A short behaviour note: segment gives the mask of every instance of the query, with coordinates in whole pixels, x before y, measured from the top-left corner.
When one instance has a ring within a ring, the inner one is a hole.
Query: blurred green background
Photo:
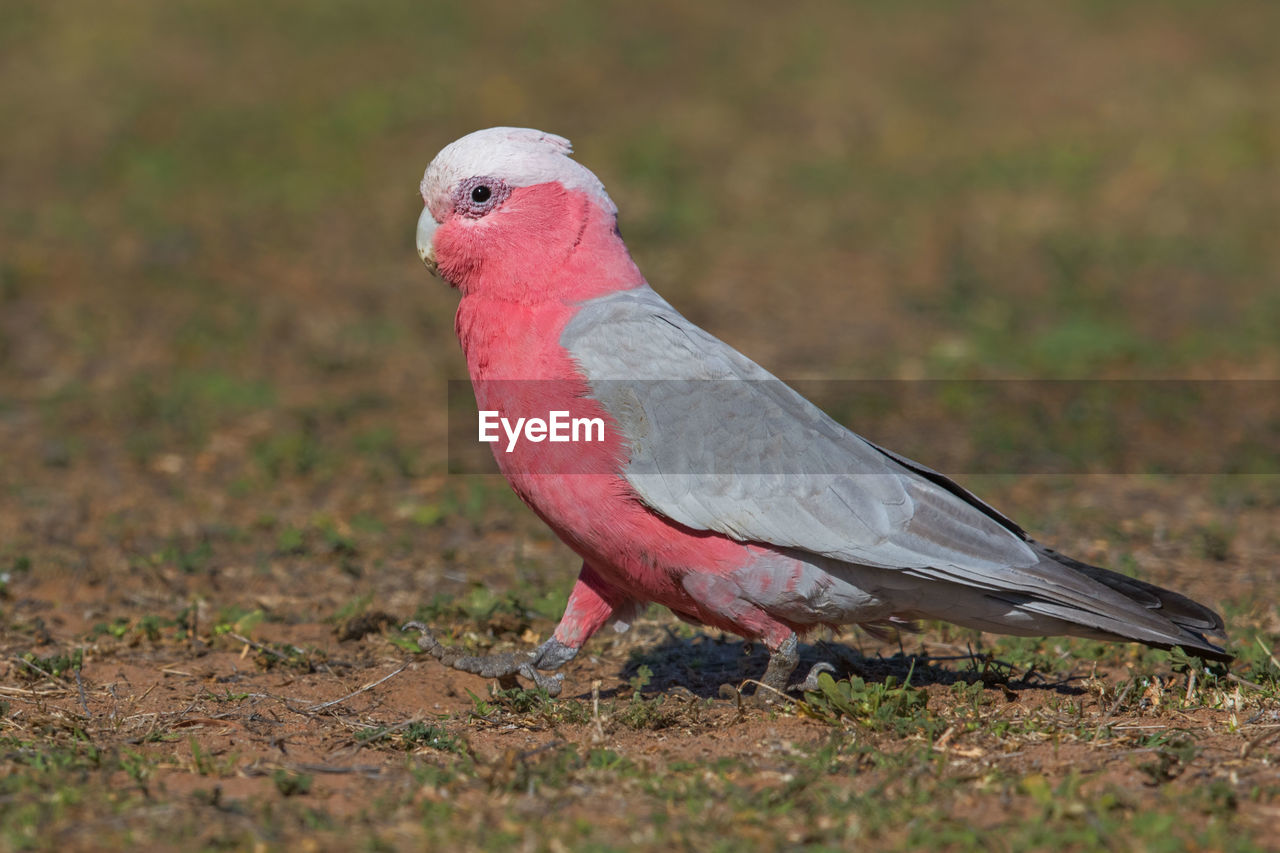
[[[48,539],[30,513],[113,523],[111,542],[133,523],[161,538],[202,518],[257,517],[265,502],[307,515],[336,501],[377,515],[375,491],[433,493],[445,464],[445,380],[466,376],[450,327],[456,295],[421,270],[412,245],[419,175],[440,146],[474,129],[501,124],[533,126],[568,136],[620,205],[623,234],[652,283],[685,313],[783,376],[802,378],[1126,377],[1275,378],[1280,370],[1280,51],[1280,6],[1271,2],[888,3],[324,3],[58,3],[5,5],[0,14],[0,482],[8,543]]]
[[[418,269],[411,245],[418,175],[440,146],[467,132],[495,124],[530,125],[567,135],[618,200],[625,237],[654,285],[698,320],[788,376],[1193,374],[1227,365],[1274,374],[1280,317],[1280,118],[1280,9],[1273,3],[803,3],[787,4],[418,3],[132,3],[6,4],[0,28],[0,119],[5,129],[1,202],[4,392],[25,401],[85,390],[122,392],[132,383],[251,408],[358,375],[379,392],[435,395],[438,378],[462,375],[449,335],[453,295]]]

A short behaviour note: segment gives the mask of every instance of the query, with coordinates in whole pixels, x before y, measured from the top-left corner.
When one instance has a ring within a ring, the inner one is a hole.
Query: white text
[[[511,453],[521,437],[531,442],[538,443],[545,440],[555,443],[604,441],[604,422],[602,418],[570,417],[570,412],[565,410],[549,411],[547,419],[518,417],[514,422],[494,410],[480,410],[479,415],[478,441],[491,443],[500,441],[502,433],[506,436],[505,452]]]

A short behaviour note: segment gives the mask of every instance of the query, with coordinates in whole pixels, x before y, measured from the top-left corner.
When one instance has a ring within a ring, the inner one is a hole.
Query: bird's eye
[[[502,179],[490,176],[475,176],[465,180],[454,191],[455,210],[461,215],[468,218],[481,218],[503,203],[512,190]]]

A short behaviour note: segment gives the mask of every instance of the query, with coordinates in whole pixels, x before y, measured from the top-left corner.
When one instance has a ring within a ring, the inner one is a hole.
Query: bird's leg
[[[783,641],[776,645],[766,641],[766,646],[771,653],[765,672],[760,680],[761,686],[757,687],[755,696],[757,704],[766,704],[775,701],[779,695],[784,695],[790,678],[799,663],[798,638],[794,632],[789,632]]]
[[[418,645],[448,667],[488,678],[495,678],[504,689],[518,686],[517,676],[523,677],[553,696],[558,696],[562,688],[563,674],[548,675],[544,672],[556,670],[574,658],[584,643],[622,607],[631,603],[611,588],[585,563],[578,580],[570,594],[565,613],[551,638],[532,650],[481,655],[468,654],[464,649],[442,645],[428,626],[413,621],[403,626],[403,630],[415,629],[420,632]]]
[[[816,663],[810,670],[804,681],[794,686],[789,686],[790,679],[799,663],[798,640],[796,633],[791,632],[776,647],[766,641],[766,645],[770,650],[770,657],[764,674],[753,698],[756,705],[769,705],[789,691],[814,691],[819,689],[818,676],[823,672],[835,672],[834,666],[825,662]]]
[[[461,671],[496,679],[503,688],[517,687],[516,675],[523,676],[554,697],[561,692],[563,676],[559,673],[553,676],[545,675],[537,670],[554,670],[573,658],[579,650],[561,643],[553,637],[531,651],[501,653],[486,655],[471,655],[461,648],[442,645],[429,627],[419,622],[408,622],[401,630],[417,629],[420,633],[418,645],[445,665]]]

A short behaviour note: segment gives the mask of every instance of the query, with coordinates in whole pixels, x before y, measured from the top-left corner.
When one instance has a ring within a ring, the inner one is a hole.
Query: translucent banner
[[[507,466],[535,467],[539,473],[573,474],[597,470],[604,455],[660,474],[865,474],[865,445],[844,435],[841,426],[880,446],[946,474],[1280,474],[1280,381],[1104,380],[863,381],[613,380],[589,384],[563,381],[491,381],[476,389],[466,380],[448,383],[450,473],[494,473],[496,455]]]

